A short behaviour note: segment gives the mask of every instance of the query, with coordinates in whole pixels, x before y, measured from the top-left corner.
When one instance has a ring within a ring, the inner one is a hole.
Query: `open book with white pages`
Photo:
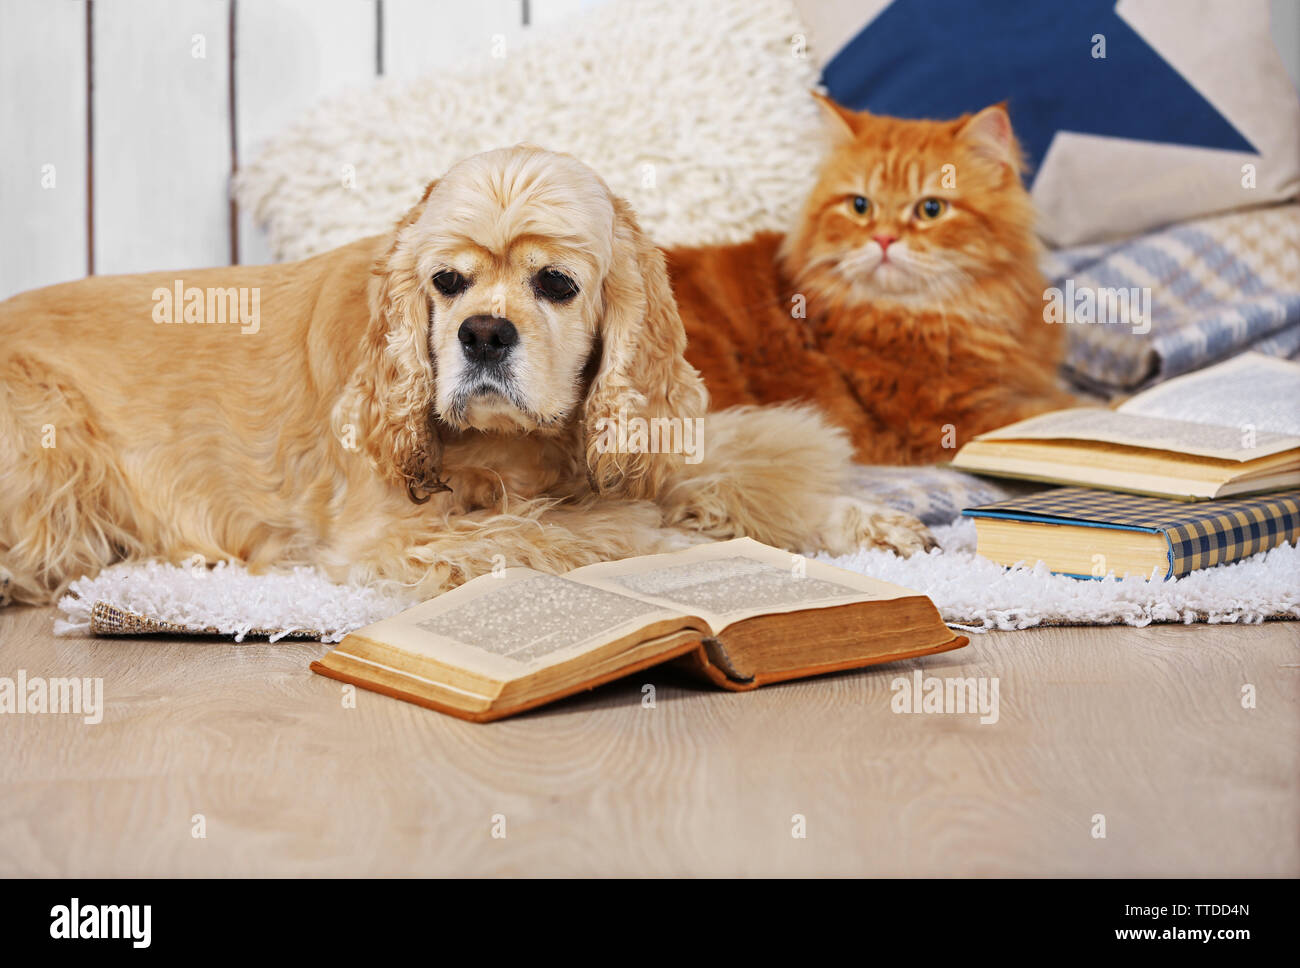
[[[959,451],[952,463],[956,468],[977,473],[1091,487],[1184,500],[1202,500],[1246,495],[1300,486],[1300,363],[1248,352],[1226,362],[1169,381],[1129,398],[1113,409],[1088,407],[1049,412],[978,436]]]
[[[560,576],[517,567],[481,576],[452,591],[352,633],[311,668],[319,673],[470,720],[486,721],[513,714],[672,659],[719,687],[740,691],[773,682],[954,649],[968,642],[945,626],[931,600],[919,593],[744,539],[695,546],[682,551],[585,566]]]

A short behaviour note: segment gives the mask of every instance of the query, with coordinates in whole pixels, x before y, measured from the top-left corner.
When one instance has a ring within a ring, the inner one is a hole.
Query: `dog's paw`
[[[824,549],[833,554],[847,554],[862,548],[871,548],[888,550],[905,557],[937,547],[937,542],[927,527],[916,517],[879,504],[849,497],[841,497],[833,500],[822,537]]]
[[[13,585],[13,579],[11,573],[1,565],[0,567],[0,607],[4,607],[11,604],[13,600],[11,592]]]

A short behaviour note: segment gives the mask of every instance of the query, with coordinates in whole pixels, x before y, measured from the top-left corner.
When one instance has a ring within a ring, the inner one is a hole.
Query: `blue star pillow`
[[[1025,176],[1040,214],[1039,231],[1051,245],[1072,245],[1120,238],[1188,218],[1293,198],[1300,192],[1300,101],[1270,35],[1268,0],[798,0],[829,95],[846,107],[908,118],[948,119],[1004,100],[1030,166]]]

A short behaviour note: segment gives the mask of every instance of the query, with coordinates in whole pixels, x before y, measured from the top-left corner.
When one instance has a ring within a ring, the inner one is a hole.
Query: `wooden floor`
[[[897,665],[737,694],[703,691],[661,669],[501,724],[473,725],[363,691],[344,709],[341,684],[306,671],[321,645],[53,638],[51,609],[0,611],[0,676],[102,676],[106,711],[98,726],[71,715],[0,715],[0,875],[820,875],[1300,875],[1300,624],[1043,630],[980,636],[965,650]],[[1001,718],[985,726],[973,715],[892,713],[890,682],[919,668],[928,676],[997,676]],[[1245,684],[1255,686],[1256,709],[1242,708]],[[645,682],[657,686],[653,709],[642,704]],[[799,814],[807,836],[794,837]]]

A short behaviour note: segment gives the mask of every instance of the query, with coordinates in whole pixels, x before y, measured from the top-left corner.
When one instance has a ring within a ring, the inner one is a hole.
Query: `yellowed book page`
[[[1241,436],[1264,432],[1293,437],[1300,446],[1300,364],[1257,353],[1246,353],[1224,363],[1175,378],[1135,396],[1118,407],[1118,413],[1232,427]]]
[[[1217,458],[1242,462],[1300,447],[1300,437],[1258,431],[1249,437],[1237,426],[1220,426],[1144,416],[1097,408],[1075,408],[1041,415],[978,436],[976,440],[1010,440],[1019,439],[1096,441]]]
[[[918,592],[786,552],[746,538],[701,545],[681,551],[586,566],[567,574],[573,580],[692,614],[704,619],[717,634],[731,624],[750,617],[913,596]]]
[[[1128,471],[1110,467],[1052,460],[1035,456],[1022,458],[1009,454],[990,454],[978,451],[973,444],[970,450],[964,450],[952,464],[956,468],[977,473],[1020,478],[1048,483],[1091,487],[1175,498],[1210,499],[1219,496],[1223,484],[1213,480],[1200,481],[1144,472],[1140,469]]]
[[[1121,577],[1132,574],[1151,579],[1153,570],[1159,580],[1169,572],[1168,541],[1163,534],[1067,525],[1001,521],[996,519],[976,518],[979,555],[1008,566],[1020,563],[1032,566],[1040,560],[1055,572],[1085,575],[1091,574],[1098,558],[1103,561],[1106,571]]]
[[[493,575],[486,575],[387,619],[358,630],[357,635],[443,664],[459,667],[504,683],[568,660],[658,622],[680,625],[686,617],[674,608],[640,600],[627,594],[524,568],[512,568]],[[338,649],[347,653],[346,639]]]

